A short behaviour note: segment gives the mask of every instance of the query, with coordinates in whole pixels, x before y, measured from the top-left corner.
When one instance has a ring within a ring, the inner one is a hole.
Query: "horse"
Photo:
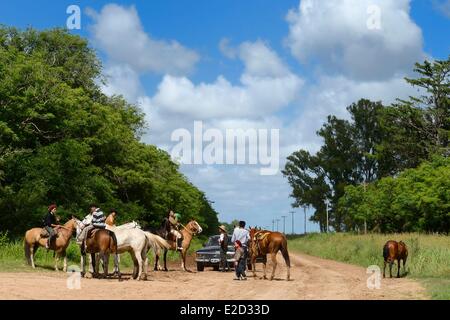
[[[253,276],[256,277],[256,273],[255,266],[257,256],[263,256],[263,279],[267,279],[266,274],[267,253],[271,255],[273,266],[273,268],[270,280],[274,279],[277,262],[276,257],[279,250],[281,252],[287,267],[287,281],[290,281],[290,261],[287,244],[287,240],[284,234],[265,230],[261,230],[254,228],[250,228],[249,253],[251,261]]]
[[[63,272],[67,272],[67,260],[66,251],[73,233],[76,229],[78,224],[80,221],[74,217],[70,218],[64,225],[54,228],[58,236],[51,241],[49,249],[55,251],[55,271],[59,271],[58,266],[59,258],[63,256],[64,260]],[[35,268],[34,257],[39,246],[45,247],[47,243],[48,238],[42,238],[41,235],[43,228],[33,228],[26,231],[24,239],[24,248],[26,260],[28,264]]]
[[[194,236],[201,233],[203,231],[200,225],[194,220],[192,220],[184,226],[180,232],[181,232],[183,236],[182,247],[182,251],[180,252],[181,256],[181,269],[185,271],[190,271],[186,267],[186,255],[193,237]],[[170,248],[164,248],[164,271],[168,271],[166,262],[168,249],[176,251],[177,247],[176,240],[174,239],[169,239],[166,241],[170,244]],[[154,249],[155,256],[155,260],[154,271],[162,270],[159,264],[159,259],[160,251],[157,247],[156,249]],[[157,231],[163,232],[166,231],[165,227],[163,222],[163,226]]]
[[[129,252],[132,258],[134,264],[133,275],[132,274],[133,279],[146,280],[147,276],[148,258],[147,254],[150,248],[157,250],[170,248],[170,244],[160,237],[143,231],[137,223],[132,222],[116,227],[107,225],[107,229],[113,231],[117,239],[118,253],[120,254],[125,252]],[[109,255],[107,253],[107,260],[109,259]]]
[[[81,256],[81,263],[82,275],[86,277],[91,277],[90,272],[86,273],[85,269],[86,253],[91,253],[91,260],[92,274],[97,275],[98,266],[96,263],[96,258],[95,254],[99,252],[100,257],[103,261],[103,266],[104,272],[103,277],[107,278],[108,274],[108,258],[110,253],[115,253],[115,257],[114,262],[115,266],[115,270],[117,270],[119,281],[121,281],[121,275],[119,267],[118,258],[118,248],[116,235],[111,230],[103,229],[93,229],[87,234],[86,238],[80,246]],[[77,229],[77,235],[80,231],[79,225]],[[85,243],[86,249],[83,248]]]
[[[385,270],[387,263],[389,263],[390,277],[392,279],[392,266],[395,260],[397,260],[398,270],[397,274],[397,278],[400,278],[400,261],[403,260],[403,268],[405,273],[405,265],[408,255],[408,251],[405,243],[401,241],[397,243],[396,241],[391,240],[387,241],[383,248],[384,265],[383,274],[384,279],[385,277]]]

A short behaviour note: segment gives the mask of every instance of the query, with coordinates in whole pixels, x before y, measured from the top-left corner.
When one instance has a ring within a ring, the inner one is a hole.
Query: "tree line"
[[[415,78],[405,78],[406,82],[417,89],[418,94],[407,99],[398,99],[392,105],[386,106],[381,103],[362,99],[348,106],[349,120],[330,115],[317,134],[321,137],[323,144],[318,152],[313,154],[306,150],[298,150],[289,156],[283,172],[292,188],[293,207],[311,207],[315,210],[311,220],[319,223],[321,232],[326,230],[326,208],[329,203],[329,223],[335,231],[360,231],[367,227],[369,231],[380,232],[422,231],[448,233],[450,229],[450,164],[449,160],[450,116],[450,57],[446,60],[425,61],[415,65]]]
[[[100,61],[86,40],[61,29],[39,31],[32,29],[21,30],[2,26],[0,30],[0,213],[0,231],[7,231],[12,235],[21,235],[28,228],[39,225],[49,203],[58,203],[61,219],[67,219],[70,215],[85,216],[90,203],[97,203],[105,212],[112,208],[117,209],[119,222],[138,220],[145,226],[159,226],[169,207],[182,215],[182,222],[194,217],[204,228],[206,234],[215,232],[218,224],[217,214],[204,193],[188,181],[166,152],[154,146],[143,143],[140,139],[147,128],[143,114],[138,106],[129,103],[120,96],[109,97],[102,93],[99,85],[105,82]]]

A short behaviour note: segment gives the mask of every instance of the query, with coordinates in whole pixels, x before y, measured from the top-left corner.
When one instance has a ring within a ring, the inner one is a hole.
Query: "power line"
[[[283,215],[285,216],[282,216],[283,220],[283,234],[285,234],[285,220],[287,216]]]

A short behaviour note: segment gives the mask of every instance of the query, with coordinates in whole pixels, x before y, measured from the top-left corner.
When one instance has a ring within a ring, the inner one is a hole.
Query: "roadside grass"
[[[23,240],[9,240],[6,234],[0,234],[0,272],[49,272],[54,270],[54,262],[53,251],[48,251],[42,247],[38,249],[35,255],[35,261],[36,269],[32,269],[26,262],[24,252]],[[67,249],[68,266],[80,266],[80,250],[73,239]],[[120,265],[121,271],[128,272],[132,272],[133,263],[129,253],[120,254]],[[191,245],[188,251],[189,255],[193,254],[196,250],[202,247],[202,244],[205,240],[203,236],[192,240]],[[180,253],[173,251],[169,251],[167,255],[167,260],[173,262],[180,260]],[[154,255],[153,250],[148,251],[149,263],[149,270],[152,270],[154,263]],[[111,272],[113,265],[113,259],[110,259],[109,266]],[[60,259],[59,268],[62,269],[63,265],[63,259]]]
[[[408,248],[409,253],[406,265],[407,276],[419,280],[425,287],[432,298],[450,300],[450,237],[441,235],[430,235],[415,233],[393,234],[374,234],[360,235],[348,233],[334,233],[324,234],[315,233],[304,236],[289,236],[289,250],[300,252],[320,257],[367,267],[371,265],[378,265],[383,271],[383,263],[382,248],[386,241],[391,240],[404,241]],[[389,273],[388,266],[385,272]],[[395,265],[393,271],[397,269]]]

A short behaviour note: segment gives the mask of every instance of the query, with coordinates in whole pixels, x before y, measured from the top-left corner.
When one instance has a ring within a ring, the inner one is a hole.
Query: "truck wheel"
[[[197,263],[197,271],[201,272],[204,271],[204,264],[202,263]]]

